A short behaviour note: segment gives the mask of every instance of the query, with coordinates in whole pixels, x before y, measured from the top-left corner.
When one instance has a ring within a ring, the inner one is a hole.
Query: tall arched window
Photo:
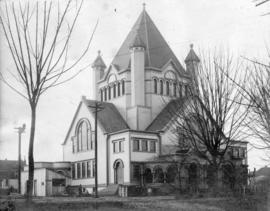
[[[169,81],[166,81],[166,95],[169,96],[170,94],[170,86]]]
[[[182,97],[182,85],[183,84],[179,83],[179,96]]]
[[[107,88],[105,88],[104,91],[104,101],[107,101]]]
[[[77,149],[78,153],[80,151],[88,150],[90,149],[91,141],[91,130],[90,126],[86,120],[82,120],[79,124],[77,128],[77,135],[76,133],[77,139]]]
[[[157,94],[157,79],[154,79],[154,93]]]
[[[111,87],[109,85],[108,90],[108,100],[112,99],[111,98]]]
[[[174,82],[173,85],[173,96],[176,97],[176,82]]]
[[[122,80],[122,95],[126,94],[125,93],[125,82],[126,81]]]
[[[160,80],[160,94],[163,95],[163,82],[164,81]]]
[[[101,88],[100,93],[100,100],[103,101],[103,90]]]
[[[189,92],[189,86],[187,85],[185,85],[185,96],[188,96]]]
[[[118,86],[117,90],[118,88],[118,96],[122,95],[121,94],[121,83],[119,81],[117,86]]]
[[[116,98],[116,84],[114,84],[113,87],[113,97]]]

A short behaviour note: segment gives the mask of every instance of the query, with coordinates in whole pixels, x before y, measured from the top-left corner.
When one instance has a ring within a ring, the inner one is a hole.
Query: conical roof
[[[198,57],[193,49],[193,44],[190,45],[190,50],[187,56],[184,61],[186,62],[184,63],[193,62],[200,62],[200,61],[199,57]]]
[[[105,69],[106,67],[106,66],[100,54],[102,52],[98,51],[98,55],[96,59],[94,61],[92,65],[92,67],[100,67]]]
[[[144,47],[145,49],[145,45],[140,37],[140,34],[137,32],[132,42],[131,43],[130,48],[135,47]]]
[[[145,10],[144,8],[140,15],[126,38],[112,62],[112,64],[116,66],[121,70],[129,68],[130,62],[130,48],[134,43],[134,39],[137,43],[139,37],[140,44],[144,44],[145,50],[145,67],[151,67],[160,69],[167,63],[172,60],[175,65],[177,69],[180,73],[185,73],[184,69],[157,28]]]

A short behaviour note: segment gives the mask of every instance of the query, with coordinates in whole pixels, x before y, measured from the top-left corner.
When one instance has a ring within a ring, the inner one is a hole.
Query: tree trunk
[[[28,174],[27,191],[27,199],[30,200],[32,199],[33,192],[33,188],[34,170],[34,158],[33,154],[34,144],[35,128],[36,122],[36,105],[31,105],[31,121],[30,138],[29,142],[28,159],[29,165]]]

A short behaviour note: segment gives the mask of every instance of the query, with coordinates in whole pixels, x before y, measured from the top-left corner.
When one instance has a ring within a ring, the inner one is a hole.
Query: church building
[[[73,119],[63,144],[63,162],[71,162],[71,173],[70,186],[76,186],[81,185],[87,188],[95,187],[95,147],[94,143],[95,137],[95,111],[94,107],[97,103],[101,107],[97,113],[97,137],[98,141],[97,150],[98,183],[99,187],[106,187],[113,184],[128,184],[175,183],[179,176],[175,161],[180,153],[172,139],[174,131],[170,129],[174,119],[170,114],[170,109],[174,104],[175,100],[183,98],[188,94],[188,88],[191,84],[190,75],[196,68],[200,61],[191,45],[184,62],[184,67],[179,61],[153,22],[144,8],[111,63],[107,66],[103,60],[100,51],[92,65],[93,75],[91,85],[94,95],[93,99],[87,99],[83,96],[74,115]],[[187,166],[180,175],[185,186],[189,185],[190,177],[194,177],[202,188],[207,186],[206,181],[207,175],[204,171],[205,162],[191,155],[186,161]],[[247,165],[246,147],[247,143],[239,141],[235,143],[234,162],[240,165]]]

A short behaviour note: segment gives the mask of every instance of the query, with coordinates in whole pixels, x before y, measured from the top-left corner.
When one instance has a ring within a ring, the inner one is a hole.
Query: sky
[[[85,1],[77,23],[71,45],[69,59],[76,60],[89,39],[97,21],[98,25],[89,49],[82,63],[88,65],[92,63],[96,57],[99,49],[107,67],[109,65],[142,10],[142,4],[146,2],[146,9],[151,18],[180,61],[184,66],[184,60],[189,50],[189,45],[193,42],[195,51],[206,50],[212,50],[218,48],[229,49],[235,57],[241,57],[266,59],[266,47],[269,43],[270,27],[270,16],[262,16],[270,10],[270,3],[256,8],[253,0],[179,0],[105,0],[90,0]],[[58,87],[52,89],[42,96],[38,105],[34,156],[36,161],[57,161],[62,160],[62,144],[82,95],[92,98],[91,84],[92,70],[90,66],[72,80]],[[29,132],[30,128],[30,111],[28,103],[4,84],[0,83],[0,159],[18,159],[18,135],[14,128],[26,123],[26,131],[22,135],[22,156],[27,159]],[[0,32],[0,67],[1,73],[14,67],[2,30]],[[250,169],[264,167],[267,163],[262,160],[263,152],[251,148],[248,154]]]

